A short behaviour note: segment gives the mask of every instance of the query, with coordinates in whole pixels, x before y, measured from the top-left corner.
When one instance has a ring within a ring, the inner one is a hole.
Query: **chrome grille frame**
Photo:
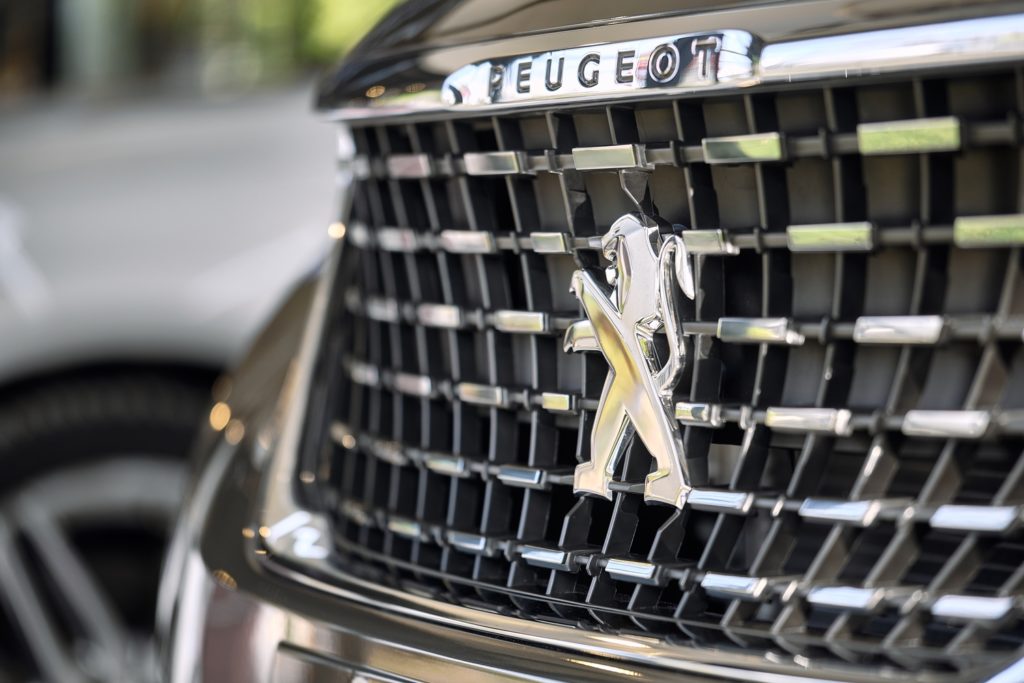
[[[763,398],[746,406],[718,403],[700,365],[715,362],[714,351],[698,356],[692,391],[676,410],[688,426],[687,438],[708,440],[713,430],[735,427],[745,431],[745,455],[748,459],[753,448],[776,448],[776,437],[797,433],[801,460],[793,470],[813,480],[809,472],[837,438],[859,439],[867,445],[853,500],[802,494],[800,476],[783,495],[761,495],[755,482],[726,488],[697,487],[689,503],[693,510],[714,515],[715,532],[724,536],[755,514],[768,514],[776,538],[796,519],[832,527],[809,570],[796,575],[741,575],[696,566],[669,567],[601,549],[599,552],[540,546],[327,499],[338,504],[338,523],[380,530],[384,535],[382,550],[368,550],[363,531],[357,541],[338,539],[342,549],[371,563],[394,567],[416,578],[397,581],[405,590],[425,590],[415,585],[420,576],[439,581],[427,591],[476,608],[496,609],[488,600],[489,588],[473,577],[470,591],[452,589],[445,581],[460,583],[444,572],[433,573],[411,562],[406,566],[390,557],[388,543],[435,544],[445,555],[464,554],[477,567],[495,559],[634,585],[634,600],[646,589],[672,584],[729,604],[722,621],[736,620],[736,625],[720,627],[728,639],[742,646],[770,640],[774,646],[805,656],[821,647],[838,660],[868,661],[882,653],[894,665],[914,670],[933,662],[971,671],[992,653],[907,646],[908,638],[860,647],[844,637],[877,613],[894,612],[901,615],[895,629],[913,636],[925,619],[970,623],[957,636],[961,646],[1016,617],[1021,605],[1012,588],[1009,595],[971,596],[932,586],[856,586],[815,579],[857,530],[891,523],[900,543],[912,544],[920,528],[965,534],[951,560],[954,574],[978,559],[972,556],[979,544],[1014,533],[1019,528],[1020,508],[1012,493],[1020,487],[1021,467],[1015,467],[990,505],[980,506],[949,502],[941,493],[911,500],[870,493],[882,489],[875,473],[892,465],[894,456],[884,437],[896,433],[926,442],[926,451],[941,442],[935,465],[945,472],[932,476],[939,490],[943,477],[957,474],[958,450],[964,442],[999,443],[999,439],[1020,437],[1021,422],[1015,408],[993,411],[967,400],[957,409],[862,412],[827,406],[780,406],[781,379],[774,388],[764,375],[773,358],[791,346],[825,344],[828,354],[885,343],[898,343],[901,365],[906,371],[915,355],[950,343],[975,344],[991,364],[1000,344],[1020,343],[1024,321],[1007,313],[1012,287],[1003,285],[1000,308],[984,316],[935,314],[925,304],[896,320],[896,316],[851,315],[839,304],[837,314],[817,322],[793,321],[774,295],[765,294],[760,317],[731,317],[739,326],[723,328],[722,302],[699,303],[694,320],[683,324],[698,349],[720,344],[754,345]],[[382,330],[395,325],[434,329],[444,338],[464,333],[484,336],[491,347],[490,372],[473,381],[443,379],[388,363],[341,357],[339,368],[356,384],[425,402],[458,400],[473,410],[551,413],[554,420],[582,419],[595,408],[596,394],[585,387],[578,394],[500,382],[492,338],[516,334],[532,345],[556,335],[576,318],[569,311],[520,310],[519,315],[545,316],[543,324],[499,329],[499,313],[510,310],[455,304],[455,296],[422,311],[420,302],[385,291],[373,300],[337,291],[348,315],[363,316]],[[571,473],[396,444],[394,440],[334,421],[331,431],[342,450],[364,453],[368,463],[380,460],[386,468],[402,468],[448,477],[454,485],[476,479],[488,490],[500,486],[521,489],[525,496],[572,484]],[[571,229],[555,240],[521,227],[480,241],[481,225],[468,218],[467,231],[434,224],[396,239],[379,240],[380,230],[349,221],[349,238],[354,247],[394,255],[408,264],[422,252],[439,260],[467,258],[483,271],[483,259],[503,254],[523,260],[549,251],[537,244],[559,243],[578,254],[595,249],[597,234],[575,234]],[[836,252],[836,259],[865,258],[850,254],[850,240],[837,233],[851,223],[867,227],[859,232],[853,252],[884,248],[913,248],[916,252],[973,245],[954,221],[910,225],[865,224],[862,216],[837,215],[837,223],[814,225],[820,231],[813,253]],[[463,152],[432,156],[416,149],[394,163],[357,158],[348,167],[364,182],[418,182],[422,187],[451,178],[468,206],[470,169]],[[733,252],[755,252],[763,264],[807,249],[798,240],[802,227],[781,221],[750,228],[703,228],[713,236],[712,257],[724,262]],[[852,174],[849,162],[864,153],[856,129],[780,137],[786,151],[773,161],[751,161],[760,185],[770,184],[774,162],[819,156],[831,160],[833,172]],[[494,152],[517,160],[505,174],[482,166],[509,186],[533,173],[559,173],[564,194],[581,191],[572,185],[577,155],[556,150],[534,155],[518,148]],[[763,599],[778,598],[783,610],[774,623],[804,620],[811,609],[837,609],[842,612],[822,637],[797,631],[745,629],[742,622]],[[637,144],[631,157],[643,160],[644,169],[662,164],[697,176],[716,161],[706,157],[706,145],[642,148]],[[658,623],[661,616],[631,609],[569,600],[544,620],[575,625],[578,610],[589,612],[596,624],[628,633],[636,628],[620,628],[615,617]],[[966,149],[976,144],[1017,145],[1020,121],[957,122]],[[785,321],[801,344],[768,345],[735,330],[766,320]],[[678,618],[670,619],[686,636],[703,643],[710,625]],[[623,500],[643,492],[636,479],[619,481],[614,488]],[[757,125],[759,91],[743,97],[749,118]],[[763,218],[772,216],[772,200],[762,188],[758,204]],[[927,268],[919,267],[914,287],[921,301]],[[626,518],[641,514],[618,503],[610,514]],[[920,97],[918,120],[929,119],[927,97]],[[580,518],[592,512],[589,500],[576,504]],[[897,560],[894,540],[880,562]],[[724,277],[703,266],[702,279]],[[373,576],[394,583],[395,571]],[[512,597],[521,614],[537,617]],[[1005,246],[1006,242],[983,241],[984,246]],[[414,132],[418,123],[396,124]],[[696,226],[714,225],[715,221],[695,221]],[[519,595],[525,604],[537,596]],[[607,115],[614,136],[614,114]]]

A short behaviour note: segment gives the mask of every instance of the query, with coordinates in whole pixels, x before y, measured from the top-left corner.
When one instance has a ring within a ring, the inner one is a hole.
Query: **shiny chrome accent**
[[[701,587],[710,594],[721,598],[743,600],[760,600],[769,585],[768,579],[763,577],[754,577],[708,572],[702,579],[700,583]]]
[[[542,254],[568,254],[572,253],[572,248],[571,235],[559,232],[535,232],[530,234],[530,239],[535,253]]]
[[[346,242],[350,242],[355,246],[359,248],[366,248],[372,243],[370,230],[365,223],[359,222],[353,222],[346,227],[345,238]]]
[[[801,517],[818,521],[838,522],[865,527],[871,526],[875,521],[880,513],[887,510],[901,510],[907,507],[911,501],[907,499],[874,499],[858,501],[848,501],[812,498],[807,498],[801,504],[798,513]]]
[[[526,545],[521,547],[520,554],[521,558],[528,564],[544,568],[568,570],[571,567],[569,554],[565,551],[535,546]]]
[[[871,251],[874,247],[874,229],[870,222],[854,222],[846,223],[792,225],[787,228],[788,249],[795,252],[828,252]]]
[[[375,233],[378,246],[381,250],[395,252],[415,252],[419,247],[419,242],[417,234],[410,228],[387,227],[377,229]]]
[[[475,405],[494,407],[508,407],[510,399],[507,389],[502,387],[463,382],[455,385],[455,396],[461,401]]]
[[[657,565],[645,562],[614,558],[609,558],[603,570],[615,579],[637,583],[652,585],[657,585]]]
[[[986,597],[963,595],[945,595],[936,599],[932,604],[930,610],[934,616],[952,620],[977,621],[997,621],[1006,617],[1015,606],[1015,598],[1007,597]]]
[[[689,253],[695,255],[707,254],[716,255],[735,255],[740,253],[740,249],[730,242],[728,237],[722,229],[698,229],[696,230],[684,230],[680,235]]]
[[[910,410],[904,415],[901,427],[902,433],[909,436],[941,437],[946,438],[979,438],[985,434],[988,429],[990,421],[990,412],[983,410],[966,410],[962,411],[944,410]]]
[[[400,318],[399,307],[396,300],[373,296],[365,297],[365,305],[363,310],[368,318],[380,322],[387,322],[391,323],[398,322]]]
[[[523,488],[544,488],[544,479],[545,471],[538,469],[508,465],[503,465],[499,467],[496,475],[498,479],[508,485]]]
[[[575,412],[576,408],[575,396],[563,393],[547,392],[541,393],[541,407],[545,410],[556,412]]]
[[[856,319],[854,327],[853,338],[855,342],[869,344],[936,344],[941,340],[945,327],[944,319],[940,316],[929,315],[925,316],[862,316]]]
[[[960,148],[961,142],[960,122],[957,117],[947,116],[921,119],[865,123],[857,125],[857,139],[860,153],[866,156],[956,151]]]
[[[721,415],[721,407],[715,404],[699,403],[677,402],[675,406],[675,418],[682,423],[698,426],[718,427],[724,424]]]
[[[496,242],[493,234],[485,231],[461,230],[442,230],[438,237],[440,247],[445,251],[455,254],[491,254],[497,252]]]
[[[662,259],[652,246],[651,239],[658,233],[631,214],[616,220],[602,240],[604,254],[614,265],[614,302],[608,293],[604,273],[581,268],[573,273],[571,290],[578,299],[589,321],[589,329],[575,322],[566,333],[565,350],[590,350],[593,336],[610,367],[604,386],[591,433],[591,460],[576,467],[573,490],[612,498],[610,485],[616,465],[636,432],[656,461],[656,470],[646,477],[644,499],[682,507],[689,487],[680,429],[670,410],[672,387],[679,363],[667,363],[655,371],[658,362],[653,335],[664,323],[669,331],[673,326],[667,317],[675,315],[675,308],[662,303]],[[669,334],[669,347],[680,343]],[[678,356],[682,349],[674,348],[669,352]]]
[[[782,136],[777,132],[770,132],[712,138],[703,138],[702,145],[705,162],[709,164],[728,164],[779,161],[785,159],[785,152]]]
[[[585,98],[611,99],[649,94],[672,94],[698,87],[703,88],[746,82],[754,73],[755,38],[744,31],[728,30],[697,34],[645,39],[483,61],[460,68],[445,79],[441,92],[442,103],[453,108],[493,108],[497,105],[533,104],[548,101]]]
[[[380,375],[377,367],[357,360],[350,360],[348,364],[349,375],[353,382],[366,386],[375,387],[379,385]]]
[[[368,442],[368,450],[378,459],[393,465],[399,466],[403,466],[409,463],[409,459],[404,450],[402,444],[396,441],[377,439],[370,439]]]
[[[388,157],[386,161],[387,170],[390,177],[401,179],[414,179],[430,177],[434,173],[433,158],[427,154],[395,154]]]
[[[939,506],[932,514],[929,519],[930,527],[950,530],[1001,533],[1009,531],[1021,521],[1021,508],[1017,506],[993,506],[948,504]]]
[[[466,174],[472,176],[514,175],[526,173],[527,165],[526,153],[519,151],[497,151],[476,153],[468,152],[463,155]]]
[[[429,470],[438,474],[455,477],[464,477],[469,475],[468,464],[464,458],[446,454],[429,452],[422,455],[422,460],[423,466]]]
[[[452,546],[466,552],[481,555],[487,555],[491,549],[489,539],[485,536],[452,530],[448,530],[445,534],[446,541]]]
[[[541,312],[506,310],[494,311],[491,320],[495,329],[502,332],[511,333],[542,333],[548,331],[549,318],[547,313]]]
[[[580,320],[572,323],[567,330],[564,338],[563,349],[566,352],[577,352],[584,351],[599,352],[601,349],[594,327],[590,320]]]
[[[793,408],[771,407],[766,410],[765,426],[782,431],[817,432],[830,433],[840,435],[849,435],[852,431],[851,423],[852,413],[846,409],[806,408]]]
[[[754,494],[747,492],[695,488],[689,492],[686,502],[689,506],[699,510],[718,512],[747,514],[752,507],[755,500]]]
[[[880,588],[862,588],[847,586],[820,586],[812,588],[807,592],[806,599],[811,604],[838,609],[862,612],[874,612],[886,597],[886,589]]]
[[[645,153],[645,146],[638,144],[624,144],[618,145],[595,147],[577,147],[572,149],[572,155],[575,169],[579,171],[592,170],[613,170],[643,168],[648,166]]]
[[[739,30],[698,34],[680,39],[660,38],[630,42],[622,47],[636,50],[637,62],[648,46],[669,42],[682,55],[693,55],[695,50],[711,57],[710,62],[694,58],[674,83],[647,82],[615,85],[613,92],[602,87],[582,87],[572,65],[589,53],[611,54],[617,49],[616,34],[622,31],[616,22],[594,30],[589,42],[606,43],[596,48],[580,48],[474,63],[451,74],[440,88],[426,88],[413,95],[399,89],[369,100],[354,102],[328,113],[335,120],[384,119],[469,108],[490,111],[506,111],[537,106],[536,82],[543,91],[548,58],[552,59],[552,77],[556,76],[560,58],[565,60],[563,78],[569,87],[542,96],[567,102],[606,101],[618,99],[661,99],[697,88],[723,89],[839,78],[852,85],[863,77],[984,64],[1008,63],[1024,59],[1024,14],[1019,13],[781,41],[762,46],[759,40]],[[685,15],[678,17],[655,17],[643,24],[653,33],[670,26],[684,28],[691,18]],[[520,93],[515,89],[519,73],[512,67],[527,59],[534,63],[528,68],[531,93]],[[525,36],[504,42],[504,54],[515,54],[517,45],[533,46],[535,36]],[[464,49],[460,46],[439,50],[432,60],[457,60]],[[615,67],[617,53],[601,61],[601,81],[607,82],[604,70]],[[723,37],[715,53],[718,36]]]
[[[391,381],[392,385],[398,392],[409,395],[426,398],[433,397],[436,392],[432,378],[428,376],[418,375],[401,372],[395,372],[392,376]]]
[[[724,341],[742,343],[760,343],[798,345],[803,345],[805,337],[793,328],[792,321],[786,318],[734,318],[724,317],[719,319],[717,326],[717,336]]]
[[[387,520],[386,527],[388,531],[402,537],[417,540],[426,540],[426,535],[424,532],[421,524],[413,520],[397,518],[391,518]]]
[[[463,318],[461,309],[454,305],[440,304],[430,304],[424,303],[416,306],[416,317],[419,324],[429,327],[456,329],[463,327]]]
[[[1006,246],[1015,246],[1024,244],[1024,214],[958,217],[954,221],[954,243],[958,246],[964,248]]]
[[[348,519],[361,526],[369,526],[373,524],[373,519],[363,506],[350,499],[345,499],[341,505],[341,513]]]

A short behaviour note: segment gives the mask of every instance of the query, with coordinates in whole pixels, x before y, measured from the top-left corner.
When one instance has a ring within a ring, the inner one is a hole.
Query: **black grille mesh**
[[[375,125],[354,130],[363,171],[356,187],[323,366],[329,439],[310,456],[308,483],[334,520],[335,559],[345,570],[419,594],[532,619],[719,647],[737,646],[809,657],[941,672],[992,664],[1024,644],[1017,606],[984,620],[943,616],[931,608],[940,595],[1021,596],[1024,544],[1016,522],[995,533],[935,529],[925,513],[942,504],[1006,506],[1024,503],[1022,433],[1011,428],[979,440],[906,436],[900,418],[912,409],[1011,411],[1024,408],[1024,283],[1018,248],[959,249],[952,244],[955,217],[1023,213],[1021,139],[1024,96],[1022,72],[1011,70],[847,88],[815,88],[567,111]],[[699,257],[697,301],[687,327],[694,345],[676,399],[722,405],[725,426],[685,428],[687,458],[708,460],[705,488],[753,494],[746,508],[730,511],[645,505],[642,484],[654,461],[637,440],[618,468],[612,501],[573,495],[572,469],[589,458],[589,431],[607,367],[600,354],[563,354],[561,335],[581,314],[567,287],[574,268],[602,266],[595,241],[617,217],[634,210],[615,172],[573,170],[571,148],[628,143],[669,151],[674,162],[658,164],[650,173],[645,208],[668,222],[693,228],[722,228],[741,248],[739,255]],[[865,157],[856,152],[858,123],[958,116],[964,142],[961,152]],[[944,315],[949,333],[937,344],[870,346],[853,341],[851,323],[863,315]],[[795,253],[786,248],[787,225],[857,221],[873,222],[880,247],[869,253]],[[786,162],[709,165],[699,157],[704,137],[773,132],[785,134]],[[801,346],[728,343],[713,334],[722,316],[791,317],[807,339]],[[858,426],[850,435],[780,432],[763,424],[770,406],[849,408]],[[498,177],[467,177],[457,162],[465,152],[522,151],[557,170]],[[805,498],[906,501],[864,524],[822,520],[799,514]],[[826,586],[880,588],[878,603],[851,608],[813,603],[811,589]],[[496,237],[490,253],[451,253],[436,238],[447,229],[489,232]],[[529,335],[504,331],[496,311],[545,312],[542,327]],[[738,596],[704,586],[708,573],[764,580]],[[528,237],[534,232],[566,232],[572,253],[539,253]],[[387,172],[387,160],[401,155],[429,161],[418,179]],[[374,237],[393,227],[412,228],[416,246],[390,249]],[[651,575],[631,578],[606,571],[610,558],[655,566]],[[571,396],[572,411],[547,410],[546,393]],[[460,394],[460,386],[492,388],[484,399]],[[422,304],[439,304],[447,319],[424,316]],[[356,225],[368,226],[368,234],[353,240]]]

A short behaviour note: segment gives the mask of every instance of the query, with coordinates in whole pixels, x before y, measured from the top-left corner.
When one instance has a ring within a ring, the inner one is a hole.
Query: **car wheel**
[[[0,619],[0,680],[105,681],[154,681],[156,669],[152,643],[153,615],[162,556],[185,483],[185,459],[209,393],[202,382],[151,374],[117,373],[49,381],[0,399],[0,465],[5,473],[0,482],[0,603],[8,619]]]

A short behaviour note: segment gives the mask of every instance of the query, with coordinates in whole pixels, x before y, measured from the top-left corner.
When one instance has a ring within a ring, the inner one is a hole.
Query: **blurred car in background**
[[[334,133],[310,114],[310,69],[338,54],[379,10],[310,0],[291,3],[150,0],[0,1],[0,465],[0,680],[151,680],[155,674],[150,641],[158,575],[170,521],[178,509],[186,477],[186,456],[201,421],[229,427],[230,418],[210,409],[211,397],[225,388],[215,380],[238,356],[296,281],[314,270],[325,256],[333,199]]]

